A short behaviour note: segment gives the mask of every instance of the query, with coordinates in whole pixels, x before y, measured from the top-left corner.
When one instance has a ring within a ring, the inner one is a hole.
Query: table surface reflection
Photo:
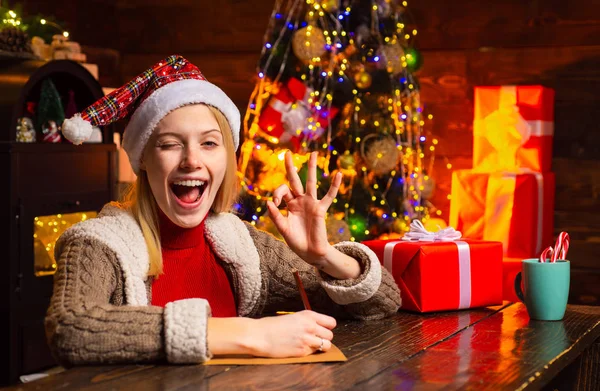
[[[334,389],[409,390],[466,389],[489,390],[539,389],[555,377],[584,351],[600,338],[600,307],[570,305],[563,320],[555,322],[530,321],[524,306],[519,303],[507,303],[502,306],[424,315],[401,312],[393,317],[378,321],[358,322],[353,321],[341,322],[335,330],[334,343],[348,356],[348,361],[343,363],[303,364],[266,366],[205,366],[135,365],[78,367],[29,383],[9,388],[13,390],[92,389],[161,390],[190,389],[255,389],[259,390],[304,389]]]

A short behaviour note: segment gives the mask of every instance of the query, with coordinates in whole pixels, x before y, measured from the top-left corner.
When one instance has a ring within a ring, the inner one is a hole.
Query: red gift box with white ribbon
[[[372,250],[386,269],[390,271],[401,291],[402,309],[421,313],[472,308],[502,304],[502,244],[498,242],[467,240],[459,239],[450,241],[373,240],[361,242]]]
[[[554,90],[549,88],[537,85],[521,86],[476,86],[474,91],[473,156],[473,168],[484,171],[502,171],[522,168],[540,172],[546,172],[551,171],[553,137],[554,131]]]

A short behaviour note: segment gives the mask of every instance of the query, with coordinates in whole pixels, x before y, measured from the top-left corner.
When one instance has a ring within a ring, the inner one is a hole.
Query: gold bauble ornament
[[[367,89],[371,86],[372,82],[372,78],[370,74],[364,70],[361,70],[354,75],[354,80],[357,87],[361,89]]]
[[[322,56],[326,51],[326,42],[324,34],[322,30],[315,26],[309,25],[297,30],[294,34],[292,41],[292,47],[295,55],[302,61],[309,62],[315,58]]]
[[[376,140],[369,143],[365,153],[362,155],[368,168],[377,175],[386,174],[395,169],[400,156],[400,152],[396,145],[396,141],[389,137]],[[363,151],[364,149],[364,144],[369,138],[365,138],[363,142]]]
[[[355,158],[353,154],[348,153],[344,153],[343,155],[339,157],[338,161],[338,165],[340,168],[345,170],[352,169],[355,167]]]
[[[323,9],[328,12],[334,12],[338,10],[339,6],[339,0],[323,0],[319,3]]]
[[[392,44],[385,45],[380,48],[381,64],[386,67],[388,72],[394,75],[400,73],[404,69],[402,57],[404,56],[404,51],[399,43],[396,42]]]

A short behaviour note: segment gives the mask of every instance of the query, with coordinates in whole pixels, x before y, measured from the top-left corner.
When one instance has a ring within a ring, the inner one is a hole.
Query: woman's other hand
[[[319,350],[324,352],[330,350],[333,337],[332,329],[336,326],[336,320],[332,317],[311,311],[305,310],[298,313],[258,319],[251,334],[253,341],[250,345],[253,356],[282,358],[287,357],[301,357],[309,355]]]
[[[328,351],[331,347],[331,341],[333,337],[332,329],[336,326],[336,320],[329,316],[307,310],[291,314],[257,319],[240,317],[234,318],[208,318],[207,342],[209,350],[213,355],[246,354],[262,357],[284,358],[289,357],[303,357],[318,351]]]

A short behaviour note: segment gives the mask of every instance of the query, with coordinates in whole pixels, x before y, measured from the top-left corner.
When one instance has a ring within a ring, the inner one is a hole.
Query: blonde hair
[[[145,169],[140,171],[136,180],[129,188],[123,196],[123,202],[131,212],[140,225],[147,247],[150,264],[148,275],[158,277],[163,270],[158,214],[158,206],[153,195]],[[211,208],[212,213],[230,212],[238,194],[237,168],[235,148],[231,128],[228,121],[221,111],[212,106],[207,106],[216,119],[222,134],[223,141],[227,154],[226,168],[223,180]]]

